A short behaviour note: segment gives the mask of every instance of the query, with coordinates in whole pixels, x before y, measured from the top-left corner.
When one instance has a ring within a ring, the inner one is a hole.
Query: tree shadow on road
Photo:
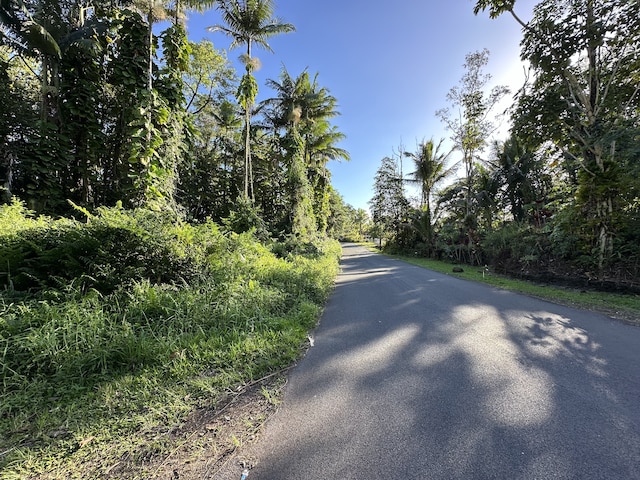
[[[268,429],[256,471],[258,478],[305,479],[405,478],[410,479],[461,478],[640,478],[637,453],[640,449],[640,361],[637,354],[639,330],[603,317],[443,275],[357,249],[346,249],[340,277],[315,336],[315,345],[292,375],[283,408]]]

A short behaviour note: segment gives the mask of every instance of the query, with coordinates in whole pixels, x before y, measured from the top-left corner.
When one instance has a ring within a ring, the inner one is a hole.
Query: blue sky
[[[339,146],[350,152],[351,162],[329,162],[334,187],[349,205],[369,210],[367,203],[373,195],[373,178],[382,158],[393,155],[402,144],[405,150],[415,151],[417,143],[423,139],[449,137],[448,133],[434,113],[447,105],[446,94],[461,79],[466,54],[486,48],[490,51],[489,63],[484,72],[492,75],[491,85],[509,85],[514,92],[523,82],[524,74],[519,58],[520,27],[508,13],[492,21],[486,12],[473,15],[474,0],[400,0],[393,2],[378,0],[275,0],[275,15],[296,27],[295,32],[274,37],[269,41],[274,54],[257,48],[252,53],[262,61],[262,69],[255,74],[260,88],[259,101],[271,96],[265,85],[266,78],[277,79],[283,65],[294,78],[307,68],[311,75],[318,73],[318,82],[337,98],[340,115],[332,121],[347,138]],[[226,50],[230,41],[221,33],[208,33],[206,26],[222,23],[217,12],[211,10],[202,14],[191,13],[187,25],[189,38],[196,41],[205,38],[211,40],[216,48]],[[517,0],[515,11],[524,19],[530,18],[535,0]],[[237,59],[243,50],[236,49],[228,52],[229,59],[240,69]],[[405,171],[412,170],[407,160]]]

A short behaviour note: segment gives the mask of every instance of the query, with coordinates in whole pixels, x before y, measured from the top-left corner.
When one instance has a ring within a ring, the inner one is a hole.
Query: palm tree
[[[437,145],[431,140],[419,144],[416,152],[405,152],[404,155],[412,159],[415,167],[415,170],[409,174],[409,182],[419,186],[421,194],[421,209],[422,213],[418,222],[421,226],[419,233],[426,244],[430,253],[433,246],[433,232],[431,202],[431,196],[436,184],[442,181],[453,172],[454,168],[447,168],[447,162],[450,152],[446,153],[440,151],[444,140],[442,138]]]
[[[325,233],[329,212],[329,173],[325,164],[330,160],[349,159],[349,153],[335,145],[344,139],[344,135],[331,126],[328,120],[338,115],[336,108],[337,102],[327,89],[318,85],[317,74],[312,79],[305,69],[295,80],[284,67],[279,82],[270,79],[266,82],[278,95],[274,98],[269,99],[262,103],[267,107],[266,116],[274,131],[285,129],[290,166],[306,176],[302,184],[311,186],[313,197],[313,211],[320,233]],[[295,167],[294,162],[303,162]],[[298,141],[292,142],[292,137]]]
[[[271,123],[271,127],[283,150],[288,172],[288,193],[290,205],[290,224],[291,232],[304,237],[313,234],[317,231],[316,217],[313,207],[314,193],[309,179],[305,137],[305,133],[310,119],[310,108],[313,98],[309,76],[306,70],[294,79],[284,67],[280,75],[280,83],[270,79],[266,82],[278,95],[263,102],[263,107],[266,107],[266,120]],[[279,138],[279,132],[284,132],[283,136]]]
[[[450,152],[446,153],[442,152],[441,149],[444,139],[441,139],[437,145],[431,140],[419,144],[416,152],[404,152],[405,155],[413,160],[415,170],[409,174],[409,182],[419,186],[421,193],[421,208],[423,212],[423,218],[420,223],[425,227],[421,229],[426,244],[431,248],[433,241],[433,232],[430,199],[436,184],[442,181],[454,171],[453,167],[447,169],[447,162]]]
[[[340,141],[344,140],[345,136],[334,127],[330,125],[328,120],[339,115],[337,109],[337,99],[331,95],[326,87],[319,87],[317,80],[318,74],[316,74],[312,82],[306,81],[305,98],[302,112],[305,123],[305,160],[310,167],[324,168],[328,160],[349,159],[349,153],[334,145]]]
[[[266,85],[276,93],[276,96],[263,101],[262,108],[265,108],[265,117],[271,129],[275,132],[279,131],[283,129],[287,130],[296,126],[301,122],[303,109],[306,109],[306,96],[308,95],[309,87],[308,75],[305,71],[295,79],[291,76],[284,66],[280,72],[279,81],[267,78]]]
[[[320,88],[317,81],[317,73],[312,82],[307,71],[303,71],[297,78],[293,79],[284,67],[280,75],[280,83],[271,79],[267,79],[267,85],[277,93],[276,97],[264,101],[263,105],[270,108],[264,113],[272,128],[276,130],[283,128],[287,129],[296,128],[300,131],[304,141],[304,158],[308,168],[322,168],[328,160],[349,159],[349,155],[347,151],[334,145],[346,137],[329,124],[328,120],[340,114],[336,110],[337,101],[335,97],[331,96],[326,88]]]
[[[410,158],[414,161],[415,171],[409,174],[410,178],[408,181],[419,186],[421,191],[421,206],[429,209],[430,197],[433,190],[436,184],[444,179],[453,172],[453,168],[447,168],[446,163],[451,152],[446,153],[440,152],[444,139],[441,139],[437,145],[431,140],[419,144],[416,152],[404,152],[405,156]]]
[[[308,153],[307,166],[307,173],[314,192],[314,211],[317,221],[319,233],[324,235],[327,229],[330,212],[330,173],[326,165],[331,160],[350,159],[349,153],[335,144],[344,139],[345,135],[338,131],[336,127],[325,121],[320,121],[314,124],[313,132],[306,135],[305,148]]]
[[[251,174],[250,130],[251,111],[257,94],[257,85],[252,73],[257,67],[257,62],[251,57],[253,43],[267,50],[273,52],[267,41],[271,37],[278,34],[291,32],[296,29],[292,24],[284,23],[273,16],[274,4],[273,0],[220,0],[217,7],[221,14],[225,25],[216,25],[208,27],[207,30],[214,32],[220,31],[232,38],[230,49],[246,45],[246,53],[242,58],[246,71],[241,81],[237,96],[245,111],[245,163],[244,196],[248,199]],[[251,196],[253,199],[253,190],[251,186]]]

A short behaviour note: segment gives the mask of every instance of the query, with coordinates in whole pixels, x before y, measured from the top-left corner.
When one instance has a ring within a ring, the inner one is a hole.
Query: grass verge
[[[55,278],[36,277],[35,268],[25,269],[24,283],[31,279],[44,287],[36,294],[14,291],[9,283],[0,294],[0,378],[3,384],[0,399],[0,479],[158,478],[158,468],[189,437],[191,461],[206,453],[206,443],[218,433],[199,422],[195,431],[186,432],[182,427],[199,416],[213,426],[213,412],[249,386],[260,388],[260,380],[292,364],[304,348],[308,330],[315,325],[336,276],[341,246],[329,240],[301,253],[263,245],[249,235],[221,234],[213,225],[197,228],[186,226],[154,244],[146,242],[127,258],[133,272],[125,284],[112,288],[119,269],[110,267],[99,284],[96,273],[83,282],[60,282],[61,288],[54,288]],[[93,226],[66,223],[64,232],[57,224],[44,227],[49,247],[30,248],[41,231],[25,227],[27,242],[17,242],[15,230],[11,238],[0,239],[0,247],[18,259],[66,252],[70,242],[58,240],[69,230],[76,250],[87,245],[85,231],[100,223],[96,219]],[[151,253],[163,251],[191,274],[172,283],[151,283],[148,279],[134,278],[137,271],[145,271],[147,260],[140,261],[147,250]],[[117,238],[141,238],[150,233],[127,214],[135,229],[118,220]],[[104,264],[91,263],[96,272],[106,272]],[[183,245],[182,251],[175,252],[175,244]],[[95,285],[109,285],[101,292]],[[94,242],[104,253],[104,244]],[[101,230],[114,231],[111,224]],[[188,256],[198,254],[198,262]]]
[[[620,294],[550,285],[543,285],[495,274],[484,268],[462,265],[463,272],[454,272],[452,263],[429,259],[398,255],[390,255],[391,257],[445,274],[472,281],[483,283],[507,290],[529,295],[564,305],[587,309],[600,312],[636,326],[640,326],[640,296],[629,294]],[[364,245],[371,250],[379,252],[375,245],[371,243]]]

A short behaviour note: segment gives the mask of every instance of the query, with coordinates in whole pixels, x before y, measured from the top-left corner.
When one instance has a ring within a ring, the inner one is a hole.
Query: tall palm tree
[[[328,89],[319,87],[316,73],[312,82],[306,69],[295,80],[284,67],[280,75],[280,83],[272,79],[267,79],[267,84],[278,96],[264,101],[263,105],[268,107],[265,116],[273,129],[290,129],[294,127],[300,131],[305,144],[304,158],[308,166],[312,168],[326,164],[327,160],[349,159],[349,153],[334,145],[344,139],[344,135],[331,126],[328,120],[338,115],[336,98],[330,95]]]
[[[273,51],[267,41],[271,37],[281,33],[293,32],[296,28],[291,24],[285,23],[273,16],[274,10],[274,0],[218,0],[218,8],[226,25],[216,25],[206,28],[213,33],[219,31],[232,38],[230,49],[245,45],[247,53],[242,57],[246,72],[242,79],[238,93],[238,98],[245,111],[245,165],[244,194],[245,198],[249,197],[251,174],[250,130],[251,113],[257,92],[257,85],[252,73],[257,67],[257,62],[251,56],[253,43],[270,52]],[[253,198],[253,190],[251,185],[251,195]]]
[[[313,131],[306,136],[305,147],[308,153],[307,166],[307,173],[314,192],[314,211],[316,216],[319,233],[324,235],[327,229],[330,212],[330,172],[326,165],[331,160],[350,159],[349,152],[335,145],[344,139],[345,135],[337,130],[336,126],[332,126],[326,121],[321,121],[314,124]]]
[[[443,180],[453,172],[453,168],[447,168],[447,161],[451,152],[445,153],[441,151],[442,144],[444,139],[439,140],[437,146],[431,138],[430,140],[419,144],[416,152],[404,152],[405,156],[410,158],[414,161],[415,170],[409,174],[409,182],[419,186],[421,193],[421,206],[429,210],[430,206],[430,197],[436,184]]]
[[[280,83],[270,79],[266,83],[276,92],[277,96],[264,101],[262,106],[266,108],[266,118],[270,125],[283,150],[286,163],[288,182],[288,194],[291,214],[289,220],[291,231],[294,235],[306,236],[314,234],[318,230],[313,205],[314,196],[308,173],[308,165],[306,154],[305,132],[310,114],[309,110],[312,99],[311,85],[307,71],[303,71],[298,77],[293,78],[284,67],[280,75]],[[278,136],[283,133],[282,137]]]
[[[302,74],[295,78],[291,76],[284,66],[279,75],[279,82],[273,79],[267,79],[266,83],[277,95],[262,102],[262,107],[266,107],[265,117],[270,126],[275,132],[283,129],[289,129],[297,125],[301,122],[303,115],[303,109],[306,109],[306,101],[309,91],[309,81],[306,69]]]
[[[328,120],[338,115],[336,98],[330,95],[327,89],[318,85],[316,73],[312,82],[306,70],[294,79],[284,67],[280,75],[280,82],[271,79],[267,79],[267,85],[276,92],[277,96],[264,101],[263,105],[268,107],[264,115],[273,130],[297,128],[304,140],[304,158],[307,165],[311,168],[322,166],[329,160],[343,159],[348,160],[349,156],[347,151],[334,145],[345,138],[344,134],[337,131],[335,127],[331,126]]]
[[[349,159],[349,153],[335,145],[346,137],[329,123],[329,119],[339,114],[336,109],[337,101],[326,88],[318,86],[317,73],[312,79],[305,69],[295,80],[284,67],[279,82],[270,79],[266,82],[278,95],[262,103],[267,107],[265,116],[275,131],[284,129],[287,133],[286,139],[297,138],[298,142],[288,142],[290,167],[294,166],[293,161],[297,159],[303,162],[300,167],[307,178],[303,180],[311,186],[313,197],[313,209],[320,233],[325,233],[329,211],[329,172],[326,167],[328,160]]]
[[[413,160],[415,170],[409,174],[409,182],[419,186],[421,193],[421,207],[423,211],[422,219],[420,222],[423,227],[421,231],[425,241],[429,248],[433,245],[433,232],[430,199],[436,184],[440,182],[453,173],[454,167],[447,168],[447,162],[450,152],[446,153],[442,152],[441,149],[444,139],[440,140],[436,146],[432,138],[430,140],[419,144],[416,152],[404,152],[405,155]]]

